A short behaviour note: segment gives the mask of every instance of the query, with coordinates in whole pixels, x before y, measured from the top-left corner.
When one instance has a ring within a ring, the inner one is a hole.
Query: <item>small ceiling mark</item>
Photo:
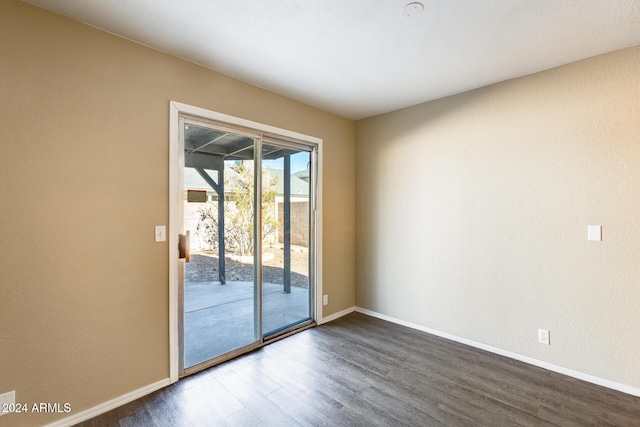
[[[408,20],[414,19],[422,14],[424,10],[424,5],[419,2],[411,2],[402,7],[401,12],[401,16]]]

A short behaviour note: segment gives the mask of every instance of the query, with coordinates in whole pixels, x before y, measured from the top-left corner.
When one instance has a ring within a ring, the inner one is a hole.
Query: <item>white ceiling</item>
[[[424,12],[409,20],[401,16],[401,8],[410,0],[24,0],[30,3],[207,67],[252,84],[351,119],[360,119],[491,84],[640,43],[640,0],[423,0]]]

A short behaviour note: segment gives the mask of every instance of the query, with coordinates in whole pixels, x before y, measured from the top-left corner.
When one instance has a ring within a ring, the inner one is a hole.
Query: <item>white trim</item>
[[[330,322],[353,312],[357,312],[437,336],[503,356],[545,369],[635,396],[640,396],[640,389],[608,380],[588,374],[566,368],[519,354],[436,330],[359,307],[352,307],[317,320],[318,325]],[[167,378],[121,396],[117,398],[71,416],[47,425],[44,427],[67,427],[92,418],[154,392],[173,383],[171,379]]]
[[[173,101],[170,101],[169,186],[169,233],[168,237],[169,249],[169,315],[170,377],[172,382],[176,382],[179,377],[179,346],[178,321],[178,274],[176,261],[178,257],[178,233],[180,229],[180,213],[176,211],[177,201],[181,200],[179,181],[180,153],[181,155],[179,132],[179,115],[183,114],[251,129],[260,132],[278,135],[317,145],[317,214],[316,232],[317,278],[315,285],[316,310],[315,317],[317,323],[322,317],[322,205],[322,179],[323,139],[257,122]]]
[[[323,181],[322,177],[323,169],[323,149],[319,143],[316,154],[317,159],[316,193],[316,213],[315,217],[316,223],[315,236],[316,242],[315,259],[316,257],[315,276],[316,280],[315,287],[315,300],[316,306],[315,315],[317,324],[321,324],[323,317],[323,307],[322,303],[323,289],[322,282],[323,284],[323,264],[322,259],[323,253],[322,249],[323,241],[323,208],[322,197]]]
[[[349,314],[356,310],[356,307],[351,307],[346,309],[328,316],[326,317],[321,318],[317,323],[318,325],[326,323],[332,321]]]
[[[78,423],[85,421],[109,411],[145,396],[171,384],[173,382],[168,378],[157,382],[128,393],[84,411],[75,414],[71,416],[47,425],[44,427],[63,427],[72,426]]]
[[[181,113],[199,117],[211,120],[239,126],[264,132],[283,136],[320,145],[322,144],[322,139],[281,128],[225,114],[173,101],[169,103],[176,108]]]
[[[178,266],[175,261],[178,257],[178,235],[180,231],[180,214],[175,209],[180,199],[180,178],[179,169],[176,167],[179,163],[181,144],[179,126],[179,105],[171,101],[170,106],[170,120],[169,157],[169,229],[168,233],[169,255],[169,343],[170,379],[173,384],[179,380],[179,325],[178,313],[179,297]]]
[[[640,396],[640,388],[638,388],[612,381],[543,361],[534,358],[509,351],[440,331],[429,328],[359,307],[355,307],[356,312],[364,314],[424,332],[470,346],[526,363],[535,366],[608,388],[635,396]]]

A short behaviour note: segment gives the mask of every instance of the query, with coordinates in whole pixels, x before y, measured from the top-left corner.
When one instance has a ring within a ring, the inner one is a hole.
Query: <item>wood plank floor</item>
[[[361,314],[354,313],[330,323],[310,329],[231,361],[186,378],[171,386],[81,424],[87,426],[475,426],[640,426],[640,398],[614,391]]]

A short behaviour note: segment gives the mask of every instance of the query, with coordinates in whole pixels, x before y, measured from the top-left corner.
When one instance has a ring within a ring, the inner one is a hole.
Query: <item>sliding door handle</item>
[[[179,243],[178,241],[179,257],[181,259],[185,259],[185,262],[190,262],[190,231],[188,230],[183,234],[179,234]]]

